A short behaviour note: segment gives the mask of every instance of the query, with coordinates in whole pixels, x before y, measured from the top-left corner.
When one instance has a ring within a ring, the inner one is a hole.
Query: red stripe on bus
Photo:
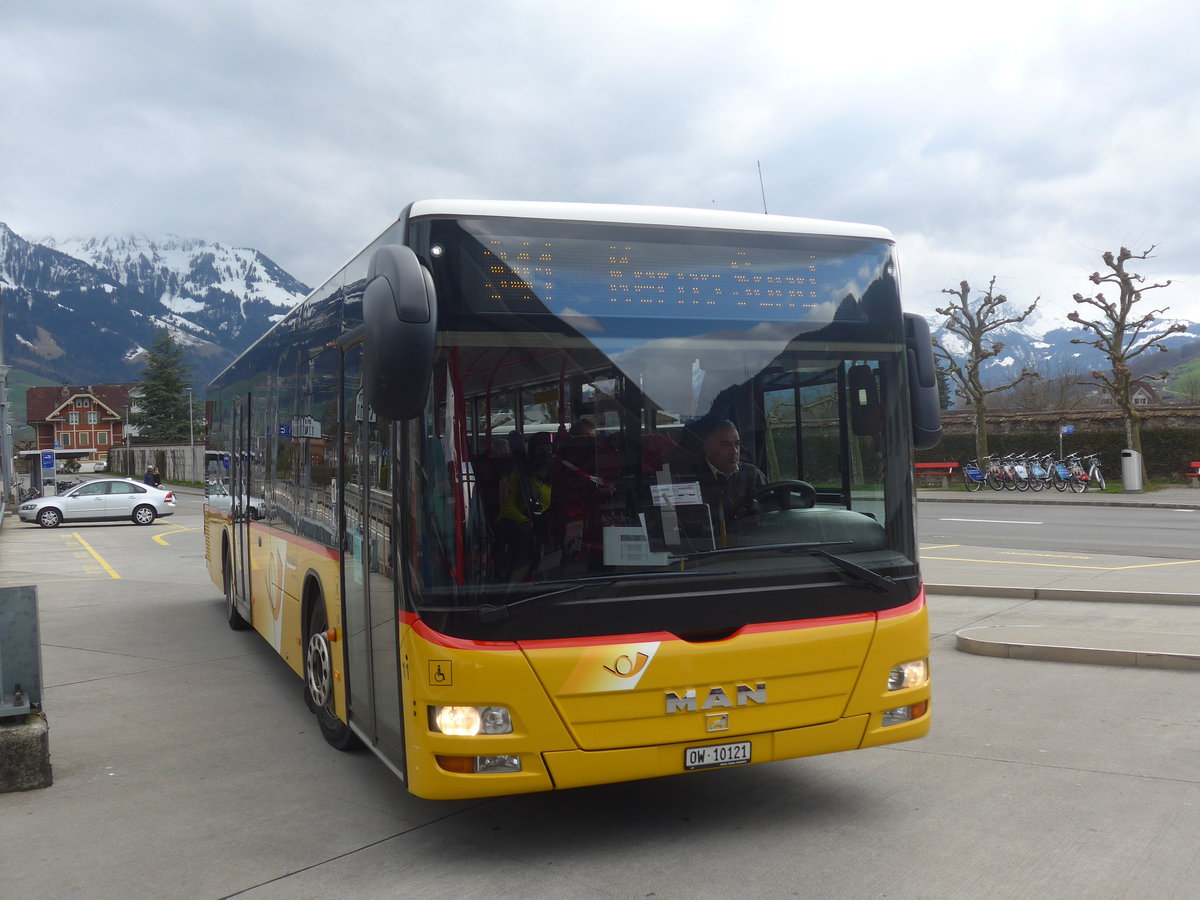
[[[916,598],[911,602],[892,609],[882,610],[877,613],[878,619],[888,619],[900,617],[916,613],[926,605],[925,591],[922,586]]]
[[[448,636],[434,630],[412,613],[401,613],[401,619],[425,640],[436,645],[465,650],[499,650],[546,649],[638,643],[681,641],[680,637],[668,632],[659,632],[545,639],[515,642],[511,641],[478,641]],[[869,622],[878,619],[898,617],[916,612],[925,604],[923,591],[914,601],[894,609],[836,616],[778,622],[748,624],[730,636],[783,632]]]

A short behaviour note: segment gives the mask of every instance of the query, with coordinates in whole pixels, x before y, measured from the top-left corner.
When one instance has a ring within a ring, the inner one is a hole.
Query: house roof
[[[131,405],[130,395],[141,386],[137,383],[125,384],[103,384],[76,386],[69,385],[33,387],[29,388],[26,397],[26,422],[31,425],[47,421],[66,404],[78,397],[89,397],[98,402],[105,411],[119,418],[123,418],[126,407]]]

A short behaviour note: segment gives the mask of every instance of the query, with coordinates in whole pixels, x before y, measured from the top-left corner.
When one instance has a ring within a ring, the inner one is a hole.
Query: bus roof
[[[651,206],[560,202],[430,199],[412,202],[407,213],[412,218],[431,216],[523,218],[545,220],[599,222],[760,232],[858,237],[892,241],[893,237],[888,229],[878,226],[844,222],[734,211]]]

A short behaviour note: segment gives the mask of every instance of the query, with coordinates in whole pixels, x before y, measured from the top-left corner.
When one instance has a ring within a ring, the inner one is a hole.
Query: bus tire
[[[234,630],[245,630],[249,628],[249,624],[237,609],[233,587],[232,563],[227,546],[222,555],[222,581],[226,600],[227,620],[230,628]]]
[[[314,713],[323,738],[334,748],[343,751],[356,749],[362,744],[348,725],[340,721],[334,712],[334,684],[331,655],[327,635],[328,621],[323,598],[318,592],[311,605],[306,631],[304,664],[305,686],[305,703]]]

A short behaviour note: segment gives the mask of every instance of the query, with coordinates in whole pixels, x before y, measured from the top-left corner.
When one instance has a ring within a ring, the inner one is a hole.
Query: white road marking
[[[938,521],[957,522],[970,522],[996,524],[1035,525],[1043,525],[1045,522],[1037,521],[1005,520],[979,519],[969,518],[943,518]]]

